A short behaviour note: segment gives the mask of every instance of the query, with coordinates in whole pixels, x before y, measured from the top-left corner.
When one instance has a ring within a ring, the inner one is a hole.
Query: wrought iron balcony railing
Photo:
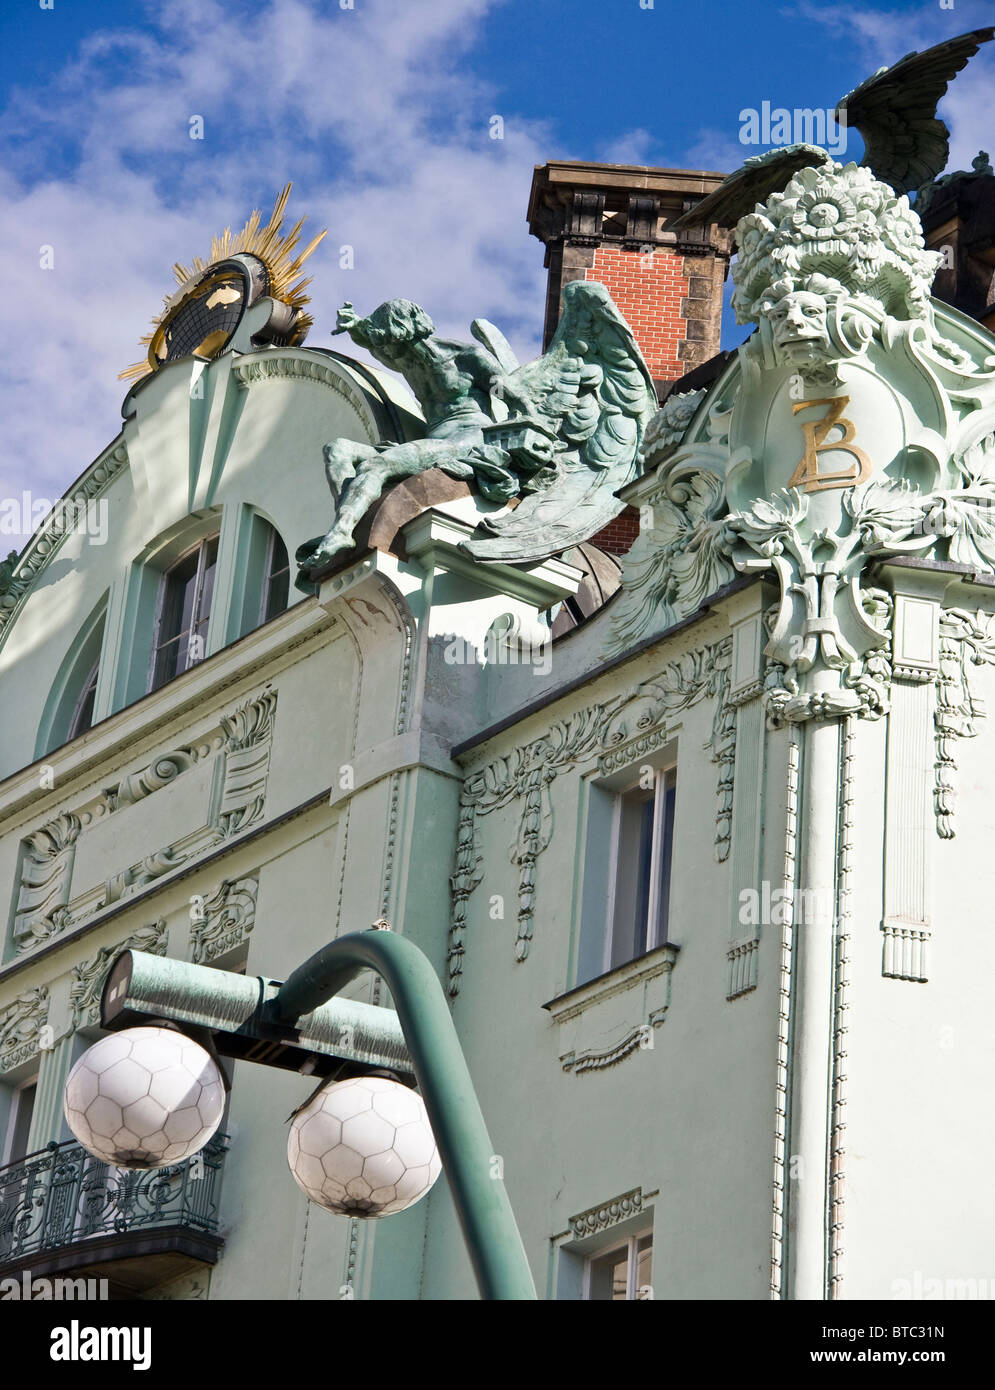
[[[93,1158],[76,1141],[54,1144],[0,1169],[0,1268],[17,1264],[40,1254],[73,1246],[82,1248],[96,1237],[125,1236],[130,1232],[180,1229],[212,1235],[217,1232],[221,1173],[229,1137],[218,1133],[200,1153],[180,1164],[152,1170],[132,1171],[109,1166]]]

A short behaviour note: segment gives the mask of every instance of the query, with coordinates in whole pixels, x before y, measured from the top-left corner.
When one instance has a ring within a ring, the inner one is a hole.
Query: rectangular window
[[[33,1082],[21,1087],[14,1095],[8,1130],[5,1163],[17,1163],[28,1154],[28,1139],[32,1121],[37,1088],[37,1082]]]
[[[667,941],[676,787],[676,768],[654,770],[652,786],[637,785],[615,794],[611,840],[611,868],[608,899],[609,919],[606,930],[602,968],[604,973],[640,956]]]
[[[652,1265],[652,1232],[643,1232],[610,1249],[592,1256],[586,1261],[584,1299],[594,1301],[633,1301],[651,1297]]]
[[[153,655],[150,690],[156,689],[204,658],[212,603],[218,551],[218,536],[212,536],[182,557],[163,577],[160,591],[159,612]]]

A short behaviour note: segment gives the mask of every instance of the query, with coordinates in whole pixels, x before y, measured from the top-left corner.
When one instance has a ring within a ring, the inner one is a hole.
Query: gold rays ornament
[[[213,239],[208,259],[196,257],[189,267],[176,262],[173,269],[178,289],[167,298],[150,331],[140,339],[148,355],[119,373],[119,379],[136,380],[146,377],[166,362],[187,355],[211,358],[225,348],[245,310],[264,295],[286,307],[272,318],[268,340],[295,346],[303,341],[314,320],[303,310],[309,301],[310,277],[300,278],[302,266],[327,233],[324,229],[301,250],[297,250],[305,218],[298,221],[285,235],[281,229],[292,184],[288,184],[279,195],[267,225],[261,226],[262,213],[255,209],[242,229],[233,235],[230,226]]]

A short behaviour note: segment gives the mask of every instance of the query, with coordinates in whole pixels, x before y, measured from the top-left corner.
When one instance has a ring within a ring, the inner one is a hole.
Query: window
[[[625,1242],[590,1257],[585,1264],[584,1299],[595,1301],[633,1301],[652,1297],[652,1232],[629,1237]]]
[[[659,751],[651,763],[631,764],[607,775],[586,780],[586,832],[580,855],[583,866],[582,889],[578,904],[580,913],[574,985],[581,986],[642,957],[668,942],[677,781],[676,739]]]
[[[676,768],[654,769],[652,786],[637,785],[615,793],[611,839],[611,866],[608,894],[609,918],[605,935],[602,968],[604,973],[649,951],[667,940],[676,784]]]
[[[288,553],[282,539],[275,529],[269,528],[261,609],[259,619],[260,623],[265,623],[288,607],[290,580],[290,567]]]
[[[94,704],[99,670],[99,659],[91,669],[85,681],[70,722],[68,736],[70,740],[88,731],[93,725]]]
[[[616,1198],[600,1202],[581,1215],[569,1219],[570,1230],[555,1238],[555,1297],[561,1301],[628,1301],[653,1299],[652,1276],[652,1258],[654,1219],[653,1207],[645,1202],[641,1188],[631,1190]],[[608,1228],[588,1233],[592,1217],[600,1220],[608,1209],[639,1209]]]
[[[185,554],[163,575],[160,586],[157,623],[153,648],[149,689],[155,690],[205,657],[217,562],[219,537],[216,533]]]
[[[232,549],[235,556],[231,601],[225,641],[234,641],[246,635],[285,611],[292,602],[300,599],[293,592],[291,565],[286,544],[275,526],[259,512],[248,506],[241,506],[234,530],[236,539]],[[219,646],[218,635],[212,640]]]
[[[61,664],[46,699],[39,724],[35,745],[35,757],[39,758],[89,730],[96,719],[103,717],[96,704],[97,687],[104,636],[107,597],[105,593],[78,631]]]
[[[29,1152],[28,1144],[37,1090],[37,1081],[32,1081],[14,1092],[7,1132],[6,1152],[4,1156],[4,1162],[9,1164],[19,1162]]]

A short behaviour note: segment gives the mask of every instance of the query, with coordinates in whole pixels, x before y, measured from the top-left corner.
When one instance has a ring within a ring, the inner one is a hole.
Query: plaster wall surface
[[[530,665],[450,660],[454,636],[475,652],[505,617],[528,625],[575,581],[567,567],[511,573],[462,561],[457,541],[477,505],[443,507],[413,524],[409,560],[372,552],[261,627],[214,642],[206,659],[155,693],[113,705],[87,734],[35,758],[42,708],[78,633],[105,593],[117,660],[124,662],[128,575],[198,526],[221,525],[229,557],[219,613],[238,610],[240,509],[256,508],[294,550],[329,514],[319,445],[337,434],[380,438],[380,407],[343,368],[327,366],[339,387],[295,369],[261,372],[233,382],[237,364],[212,364],[202,399],[191,399],[189,367],[172,369],[140,394],[124,428],[129,460],[107,487],[112,529],[104,547],[67,537],[2,632],[0,674],[11,713],[0,734],[0,882],[8,896],[0,977],[0,1117],[15,1088],[38,1074],[55,1096],[55,1054],[30,1031],[4,1051],[24,996],[41,990],[36,1019],[62,1040],[97,1036],[92,986],[115,950],[136,936],[178,959],[214,950],[213,965],[279,979],[325,942],[384,916],[425,950],[444,982],[541,1297],[575,1297],[585,1241],[570,1224],[589,1216],[600,1241],[652,1226],[656,1298],[769,1299],[773,1281],[790,1297],[804,1257],[817,1283],[835,1267],[844,1298],[893,1298],[902,1281],[990,1279],[991,1212],[981,1208],[993,1135],[983,1099],[994,1059],[984,985],[991,972],[991,731],[992,668],[944,650],[947,697],[975,703],[952,739],[952,810],[938,815],[935,683],[896,680],[890,713],[841,727],[847,772],[823,803],[806,801],[806,729],[768,726],[762,704],[764,587],[739,586],[616,662],[605,660],[611,606]],[[474,1295],[470,1268],[446,1184],[402,1217],[364,1226],[308,1208],[285,1169],[283,1120],[311,1091],[309,1078],[236,1063],[219,1215],[225,1250],[210,1276],[211,1298],[464,1298]],[[677,793],[668,941],[601,979],[593,966],[610,899],[603,799],[649,768],[677,765]],[[835,937],[800,912],[790,932],[776,913],[744,914],[744,890],[768,905],[796,875],[814,832],[828,837],[836,876]],[[925,980],[882,974],[884,918],[920,882],[927,942]],[[797,961],[836,961],[843,930],[845,963],[814,1050],[795,1052]],[[937,581],[935,607],[966,606],[967,582]],[[39,1146],[66,1133],[51,1106],[32,1127]],[[822,1116],[813,1148],[794,1146],[800,1112]],[[824,1244],[796,1239],[809,1209],[826,1219]],[[51,900],[22,894],[29,853]],[[213,904],[209,946],[190,909],[197,898]],[[350,992],[388,1004],[383,985],[366,976]],[[843,1177],[829,1206],[831,1150]],[[599,1221],[623,1197],[626,1213]]]

